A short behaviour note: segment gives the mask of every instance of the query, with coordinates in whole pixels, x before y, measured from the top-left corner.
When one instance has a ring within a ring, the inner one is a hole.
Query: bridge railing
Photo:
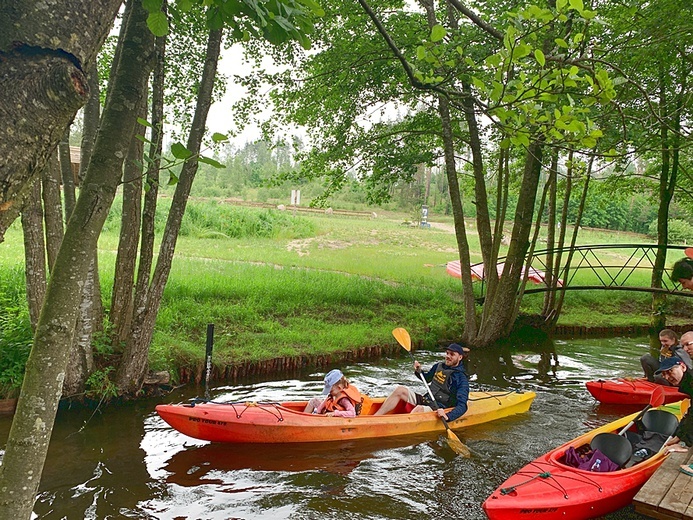
[[[671,280],[665,271],[661,288],[651,287],[651,277],[658,249],[663,248],[667,250],[668,255],[676,251],[683,251],[690,246],[680,245],[659,246],[655,244],[595,244],[574,247],[570,267],[565,265],[571,247],[539,250],[535,250],[530,267],[534,269],[531,278],[534,283],[527,283],[524,294],[563,290],[613,290],[671,294],[686,297],[693,297],[693,291],[683,291],[678,283]],[[553,278],[561,281],[558,285],[549,283],[547,272],[551,271],[546,264],[547,258],[561,254],[562,265],[558,273],[553,273]],[[485,281],[482,279],[481,298],[485,296]],[[498,258],[499,264],[505,261],[506,257]],[[671,265],[667,262],[665,270]],[[482,264],[474,264],[473,268]]]

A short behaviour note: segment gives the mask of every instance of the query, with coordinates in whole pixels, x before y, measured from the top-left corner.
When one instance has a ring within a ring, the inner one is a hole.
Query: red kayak
[[[579,452],[585,451],[594,437],[601,432],[617,437],[616,433],[639,414],[635,413],[586,433],[567,443],[539,457],[525,466],[508,479],[489,496],[483,504],[483,508],[490,520],[582,520],[606,515],[629,505],[638,491],[668,456],[668,451],[660,452],[640,462],[625,462],[623,468],[608,472],[582,470],[565,464],[566,451],[572,446]],[[678,403],[660,408],[680,417],[680,407]],[[631,457],[631,445],[621,436],[628,446],[626,460]]]
[[[645,378],[633,379],[627,379],[621,378],[613,380],[600,380],[585,382],[587,389],[594,398],[601,403],[610,404],[647,405],[653,392],[656,388],[662,388],[665,398],[665,403],[674,403],[688,398],[687,395],[679,392],[677,387],[660,385],[655,383],[649,382]]]

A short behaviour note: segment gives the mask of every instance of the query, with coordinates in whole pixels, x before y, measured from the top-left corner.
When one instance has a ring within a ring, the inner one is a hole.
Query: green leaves
[[[539,49],[536,49],[534,52],[535,58],[539,64],[539,65],[543,67],[544,66],[546,61],[544,53]]]
[[[435,43],[441,41],[445,37],[446,33],[445,29],[442,25],[438,24],[433,26],[431,32],[430,37],[430,41]]]
[[[308,34],[312,32],[314,17],[324,16],[324,10],[313,0],[273,0],[269,1],[247,0],[175,0],[170,8],[172,15],[179,19],[182,13],[187,13],[195,9],[204,10],[207,28],[211,30],[219,30],[226,26],[232,29],[232,37],[243,41],[250,34],[261,35],[274,44],[279,44],[292,39],[298,41],[304,48],[309,49],[311,44]],[[143,6],[148,13],[147,24],[151,32],[158,37],[165,36],[170,30],[168,17],[162,10],[162,0],[143,0]]]
[[[193,152],[186,148],[183,144],[176,142],[171,145],[171,152],[174,157],[182,160],[186,160],[192,156]]]
[[[147,20],[147,25],[150,30],[155,36],[159,37],[163,36],[167,34],[169,30],[168,20],[165,14],[159,11],[160,12],[149,13]]]

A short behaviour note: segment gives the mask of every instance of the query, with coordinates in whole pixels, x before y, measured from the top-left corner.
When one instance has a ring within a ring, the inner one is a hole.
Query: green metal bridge
[[[682,245],[630,244],[600,244],[577,246],[573,248],[570,266],[564,264],[570,253],[570,247],[534,251],[530,268],[532,283],[527,284],[524,294],[558,291],[593,290],[628,291],[670,294],[685,297],[693,297],[693,291],[683,291],[680,285],[669,278],[667,272],[673,262],[685,256],[684,251],[690,246]],[[657,253],[660,248],[667,249],[667,261],[661,287],[651,287],[651,277]],[[560,254],[562,266],[552,277],[547,274],[551,272],[547,265],[547,259],[553,258],[553,263]],[[482,278],[481,299],[485,297],[485,282]],[[480,271],[483,263],[472,265],[472,270]],[[504,257],[498,260],[499,265],[505,261]],[[557,278],[561,283],[554,283]]]

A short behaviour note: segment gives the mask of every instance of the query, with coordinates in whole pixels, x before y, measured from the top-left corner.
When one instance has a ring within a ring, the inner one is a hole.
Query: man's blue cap
[[[470,351],[470,349],[462,346],[461,345],[456,343],[453,343],[444,349],[447,351],[452,351],[464,356],[468,355]]]
[[[664,359],[661,363],[659,369],[655,373],[655,375],[659,375],[669,370],[678,365],[683,363],[681,359],[677,356],[673,356]]]

